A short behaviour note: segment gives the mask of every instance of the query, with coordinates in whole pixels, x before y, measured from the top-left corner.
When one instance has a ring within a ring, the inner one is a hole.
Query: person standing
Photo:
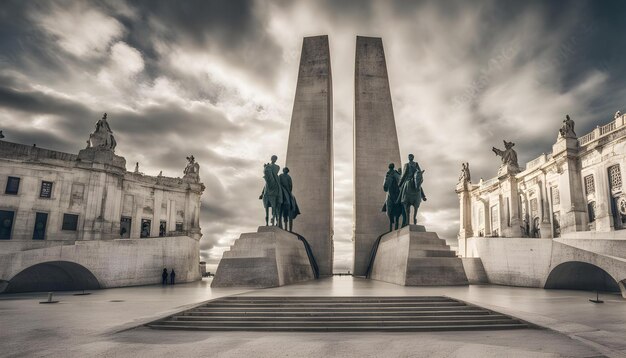
[[[168,269],[164,268],[162,274],[162,284],[163,286],[167,285],[167,281],[168,275],[167,270]]]
[[[170,284],[173,285],[175,284],[175,278],[176,274],[173,268],[170,273]]]

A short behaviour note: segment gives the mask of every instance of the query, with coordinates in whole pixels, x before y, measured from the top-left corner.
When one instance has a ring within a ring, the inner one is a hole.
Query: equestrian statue
[[[269,208],[272,207],[271,226],[280,225],[280,221],[281,215],[280,211],[283,203],[283,192],[278,175],[280,167],[276,164],[277,156],[273,155],[271,158],[271,163],[264,164],[264,173],[263,177],[265,181],[265,185],[261,194],[258,198],[262,200],[265,210],[265,218],[266,226],[269,226]]]
[[[414,157],[413,153],[408,155],[409,162],[404,165],[399,185],[399,194],[396,203],[402,204],[403,208],[402,215],[403,218],[402,227],[409,225],[409,220],[411,205],[414,209],[413,216],[413,224],[417,224],[417,212],[422,201],[428,201],[422,188],[423,178],[423,174],[426,170],[421,170],[418,163],[413,161]]]

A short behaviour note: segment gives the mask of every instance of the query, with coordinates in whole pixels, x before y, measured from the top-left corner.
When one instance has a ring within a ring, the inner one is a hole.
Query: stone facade
[[[626,297],[626,229],[626,190],[621,174],[626,168],[626,115],[616,115],[614,120],[577,139],[569,116],[560,131],[551,153],[544,154],[526,164],[524,170],[502,166],[495,178],[473,184],[462,175],[456,188],[460,206],[459,253],[465,258],[479,258],[483,266],[476,272],[470,272],[467,276],[482,276],[483,270],[488,283],[532,287],[619,291]]]
[[[551,151],[527,163],[525,169],[520,172],[501,170],[497,177],[474,184],[467,181],[460,181],[456,189],[460,202],[460,240],[471,237],[509,237],[554,238],[580,232],[609,232],[626,228],[626,187],[621,175],[626,168],[626,116],[620,115],[610,122],[579,138],[559,135]]]
[[[200,199],[204,186],[197,176],[178,178],[145,175],[137,171],[131,172],[125,170],[126,160],[114,153],[115,142],[106,121],[99,121],[96,131],[90,136],[88,147],[76,155],[0,140],[0,256],[43,250],[40,262],[45,262],[50,247],[74,245],[79,241],[103,241],[102,245],[91,245],[94,251],[88,253],[94,261],[107,261],[97,257],[112,252],[129,256],[129,262],[119,264],[120,257],[108,257],[116,272],[126,278],[123,282],[111,283],[106,287],[131,285],[158,282],[160,270],[169,259],[161,256],[170,253],[181,256],[176,277],[181,281],[199,279],[199,243],[201,233],[199,225]],[[145,270],[157,269],[155,279],[147,282],[145,277],[135,279],[125,271],[136,270],[135,265],[140,260]],[[164,247],[157,253],[124,243],[129,240],[145,239],[144,246],[154,238],[161,237],[161,241],[154,241],[154,246]],[[175,246],[176,237],[187,250],[165,250],[166,246]],[[51,260],[62,260],[62,255],[52,254]],[[0,272],[13,272],[13,269],[0,268]],[[10,281],[12,277],[2,276],[0,280]],[[117,246],[126,246],[126,250],[117,250]],[[142,255],[151,255],[150,259],[143,260]],[[8,260],[0,260],[0,266],[6,264]],[[102,272],[91,272],[98,278]],[[108,249],[98,251],[102,246]]]

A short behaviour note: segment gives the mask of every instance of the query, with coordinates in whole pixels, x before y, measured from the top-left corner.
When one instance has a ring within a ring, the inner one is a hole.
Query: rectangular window
[[[15,212],[11,211],[0,210],[0,240],[7,240],[11,239],[12,228]]]
[[[622,185],[622,181],[620,169],[619,165],[614,165],[608,168],[608,170],[610,187],[612,191],[621,191]]]
[[[159,236],[161,237],[165,237],[166,235],[167,229],[167,225],[166,221],[160,221],[159,230]]]
[[[132,220],[130,217],[122,217],[120,223],[120,237],[123,238],[130,238],[130,235]]]
[[[36,214],[35,223],[34,227],[33,240],[44,240],[45,238],[46,228],[47,224],[48,214],[46,213],[37,212]]]
[[[552,202],[553,206],[558,206],[560,203],[560,194],[557,186],[552,186],[551,189],[552,198]]]
[[[595,201],[594,201],[587,203],[589,221],[590,223],[595,221],[596,219],[596,215],[595,213],[596,209],[596,205]]]
[[[42,181],[40,192],[40,197],[43,198],[51,198],[51,196],[53,184],[52,182],[44,181]]]
[[[141,228],[140,237],[143,238],[150,237],[151,221],[152,220],[146,219],[142,219],[141,222]]]
[[[5,194],[16,195],[17,195],[19,190],[20,178],[16,177],[13,177],[9,176],[7,182],[7,184],[5,190]]]
[[[63,214],[62,230],[72,231],[76,231],[77,230],[78,220],[78,215],[72,214]]]
[[[586,193],[587,195],[594,194],[595,192],[595,184],[593,175],[587,175],[589,176],[585,176],[584,181]]]
[[[177,222],[176,225],[175,230],[178,232],[183,232],[183,223],[181,222]]]

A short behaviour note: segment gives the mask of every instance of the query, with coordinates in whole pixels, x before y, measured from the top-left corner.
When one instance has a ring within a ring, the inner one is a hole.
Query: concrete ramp
[[[408,286],[429,286],[468,285],[468,281],[462,260],[450,248],[435,232],[427,232],[422,225],[410,225],[404,228],[388,233],[381,238],[374,260],[370,277],[373,279]]]

